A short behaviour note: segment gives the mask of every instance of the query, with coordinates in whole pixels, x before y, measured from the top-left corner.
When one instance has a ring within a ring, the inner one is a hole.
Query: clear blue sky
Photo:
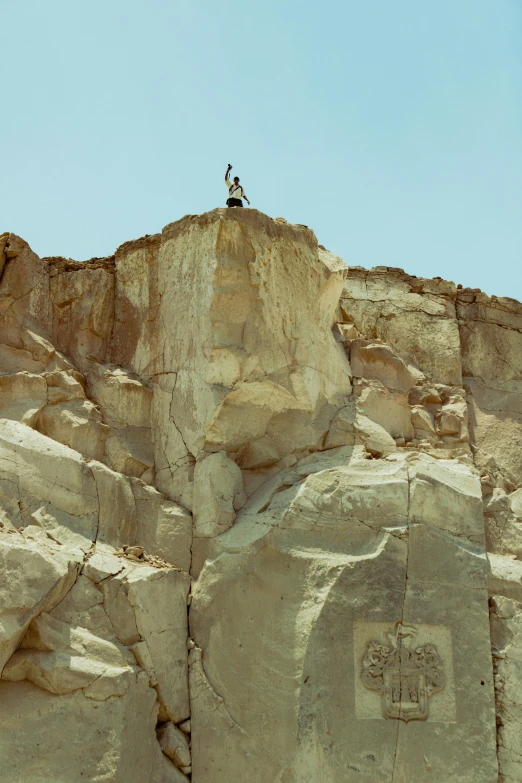
[[[231,162],[255,208],[314,228],[320,242],[354,266],[392,265],[421,276],[441,276],[488,292],[522,299],[522,0],[277,0],[146,0],[1,0],[2,39],[0,153],[1,157],[0,228],[22,235],[39,255],[66,255],[80,260],[110,254],[121,242],[154,232],[182,216],[223,206],[227,195],[222,181],[226,163]]]

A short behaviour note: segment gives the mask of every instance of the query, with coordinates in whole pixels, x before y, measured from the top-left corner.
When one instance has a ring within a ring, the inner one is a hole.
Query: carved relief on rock
[[[398,622],[391,633],[386,633],[389,643],[375,640],[368,641],[366,653],[363,658],[361,676],[365,687],[381,692],[381,703],[383,716],[388,719],[397,719],[407,722],[411,720],[427,720],[429,713],[429,698],[444,688],[446,680],[442,667],[442,662],[434,644],[428,643],[414,647],[414,637],[417,632],[415,628]]]

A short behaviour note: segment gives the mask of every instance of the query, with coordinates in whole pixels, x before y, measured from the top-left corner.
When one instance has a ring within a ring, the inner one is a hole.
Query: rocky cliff
[[[442,281],[414,278],[397,269],[349,267],[318,244],[312,230],[248,210],[219,210],[171,223],[161,233],[122,245],[113,257],[85,262],[37,257],[23,240],[9,233],[0,237],[0,783],[224,783],[235,779],[262,783],[521,783],[522,766],[522,304]]]

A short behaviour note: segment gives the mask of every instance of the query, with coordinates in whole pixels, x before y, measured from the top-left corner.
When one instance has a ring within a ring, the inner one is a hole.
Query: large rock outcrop
[[[442,281],[414,278],[395,268],[351,269],[318,244],[312,230],[250,210],[219,210],[171,223],[162,233],[124,244],[109,258],[80,263],[61,258],[39,259],[19,236],[0,235],[0,753],[0,783],[181,783],[228,783],[231,779],[288,783],[521,783],[520,735],[522,723],[522,305]]]

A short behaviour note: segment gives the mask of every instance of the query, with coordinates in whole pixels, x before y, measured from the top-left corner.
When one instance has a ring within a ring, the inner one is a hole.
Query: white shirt
[[[225,180],[225,183],[229,192],[229,198],[241,199],[246,198],[244,191],[241,185],[239,183],[236,187],[235,183],[228,181],[230,180]]]

